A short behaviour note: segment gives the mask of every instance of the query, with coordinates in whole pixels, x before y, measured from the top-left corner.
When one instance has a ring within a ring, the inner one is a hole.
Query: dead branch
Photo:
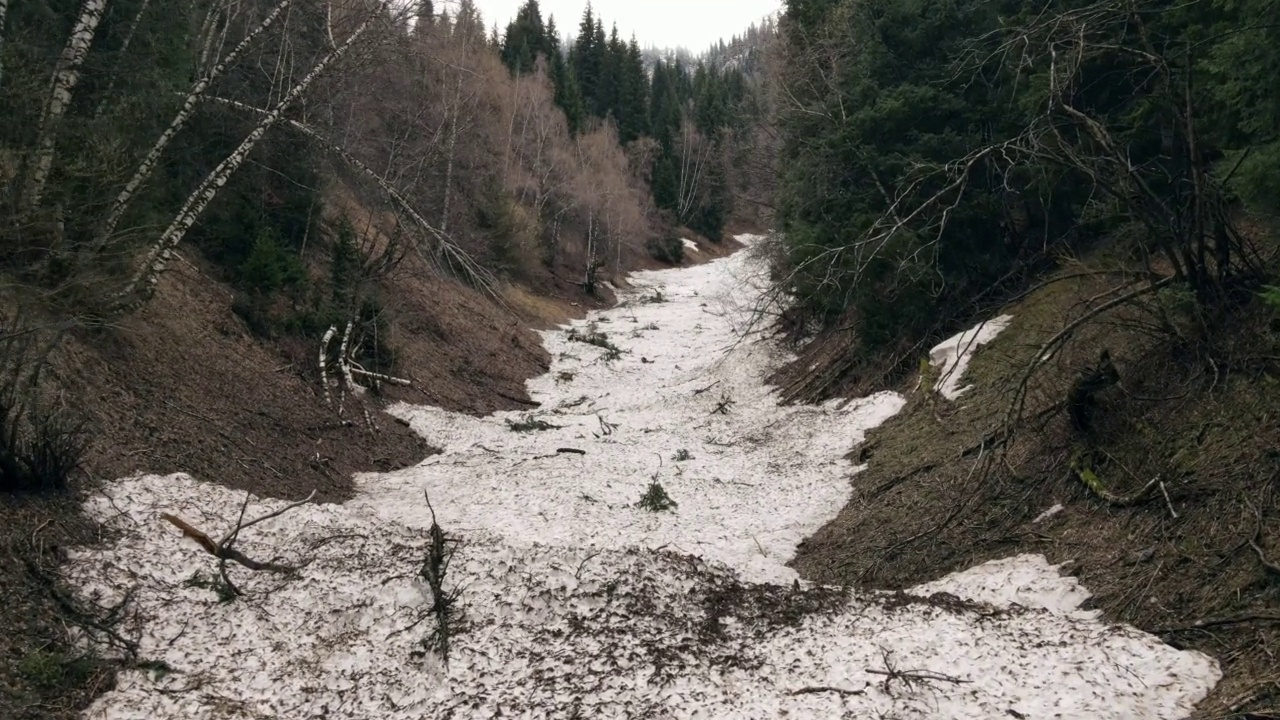
[[[1014,434],[1014,423],[1020,416],[1024,407],[1027,389],[1031,379],[1039,368],[1050,359],[1060,346],[1068,340],[1080,327],[1107,312],[1160,289],[1170,284],[1175,278],[1170,276],[1119,296],[1095,308],[1068,324],[1060,331],[1038,348],[1031,361],[1024,371],[1016,389],[1005,419],[1005,439],[1006,445]]]
[[[435,513],[429,499],[429,493],[423,492],[432,518],[432,523],[429,532],[430,544],[419,573],[420,577],[425,581],[432,593],[432,605],[429,613],[435,617],[436,627],[432,635],[424,641],[424,646],[435,649],[447,665],[449,656],[450,642],[456,611],[455,606],[461,590],[456,589],[451,592],[444,591],[445,576],[456,547],[456,540],[447,538],[437,521]]]
[[[812,686],[800,688],[791,692],[792,696],[827,693],[836,693],[842,696],[854,696],[865,695],[865,689],[853,690],[827,686]]]
[[[1256,519],[1255,532],[1248,542],[1251,548],[1255,553],[1265,569],[1280,578],[1280,565],[1268,559],[1265,555],[1261,544],[1263,539],[1262,534],[1263,523],[1261,513],[1258,508],[1246,498],[1245,502],[1254,514]]]
[[[885,670],[866,668],[867,673],[884,676],[883,688],[886,693],[890,692],[892,682],[896,680],[901,682],[906,688],[911,689],[917,684],[922,684],[930,682],[945,682],[955,684],[964,684],[971,681],[944,674],[925,670],[901,670],[896,667],[888,650],[882,648],[882,658],[885,665]]]
[[[1194,622],[1188,625],[1159,628],[1145,631],[1154,635],[1161,635],[1185,632],[1210,628],[1254,622],[1280,622],[1280,613],[1256,612],[1230,616],[1207,618]]]
[[[255,571],[291,574],[297,571],[300,566],[285,565],[272,562],[259,562],[248,557],[233,547],[241,532],[264,521],[277,517],[293,509],[312,501],[317,491],[313,491],[308,497],[246,522],[243,518],[251,496],[247,494],[235,527],[221,541],[215,542],[205,533],[179,517],[169,513],[162,513],[161,517],[182,531],[183,535],[194,540],[207,552],[220,560],[220,572],[229,589],[236,595],[242,594],[225,575],[225,561],[229,560]]]

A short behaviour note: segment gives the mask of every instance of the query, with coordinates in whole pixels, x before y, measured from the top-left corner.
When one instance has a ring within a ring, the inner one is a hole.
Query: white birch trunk
[[[22,202],[24,209],[33,209],[39,205],[53,164],[58,126],[72,100],[74,88],[78,84],[80,71],[94,39],[97,27],[106,8],[108,0],[85,0],[67,42],[56,64],[48,99],[41,120],[37,136],[35,155],[26,190]]]
[[[331,326],[324,335],[322,339],[318,356],[318,363],[322,387],[326,404],[333,409],[333,402],[330,387],[330,383],[327,364],[327,356],[328,350],[333,338],[337,332],[336,326]]]
[[[460,95],[462,82],[460,75],[456,82],[454,105],[454,111],[451,119],[449,137],[447,143],[447,161],[440,227],[441,233],[447,233],[452,191],[456,144],[458,132],[458,117],[461,113],[461,99]]]
[[[277,105],[265,114],[260,122],[231,154],[215,167],[189,196],[180,211],[146,255],[142,265],[123,291],[126,311],[150,298],[160,274],[170,258],[174,249],[234,172],[240,167],[263,136],[282,118],[283,114],[331,64],[341,58],[370,27],[380,13],[374,10],[342,44],[327,55],[283,97]]]
[[[165,149],[183,128],[194,113],[200,99],[211,83],[221,75],[239,56],[255,38],[271,26],[283,11],[296,0],[282,0],[279,4],[222,60],[191,87],[179,112],[157,139],[126,185],[113,201],[112,209],[96,241],[95,250],[99,250],[107,244],[138,191],[158,167],[160,158]]]

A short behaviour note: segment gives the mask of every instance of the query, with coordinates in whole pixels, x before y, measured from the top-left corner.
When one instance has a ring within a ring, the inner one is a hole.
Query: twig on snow
[[[883,682],[883,688],[886,693],[890,692],[892,681],[897,680],[909,689],[913,689],[914,685],[935,681],[956,684],[964,684],[970,681],[952,676],[925,670],[901,670],[896,667],[892,659],[890,651],[881,648],[882,658],[886,667],[882,670],[869,668],[865,671],[871,674],[886,676]]]

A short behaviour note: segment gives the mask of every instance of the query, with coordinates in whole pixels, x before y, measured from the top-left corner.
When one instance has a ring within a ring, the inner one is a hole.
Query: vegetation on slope
[[[1280,628],[1275,431],[1280,338],[1276,299],[1275,189],[1280,121],[1273,84],[1280,67],[1273,3],[1165,0],[959,3],[942,0],[788,0],[772,85],[782,143],[778,239],[771,249],[778,291],[797,299],[786,328],[805,343],[799,360],[776,377],[792,400],[812,400],[904,382],[913,391],[906,411],[870,436],[857,459],[870,462],[841,516],[800,549],[796,565],[815,580],[901,588],[988,559],[1023,551],[1042,552],[1077,575],[1111,617],[1220,658],[1227,677],[1200,712],[1205,717],[1275,716],[1274,650]],[[934,393],[925,358],[936,341],[1000,312],[1013,315],[1012,326],[979,352],[969,371],[973,391],[952,402]]]

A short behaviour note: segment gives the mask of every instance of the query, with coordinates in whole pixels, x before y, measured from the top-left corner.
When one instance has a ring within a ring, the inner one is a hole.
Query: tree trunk
[[[267,131],[282,119],[283,114],[331,64],[341,58],[368,29],[380,14],[379,5],[352,33],[343,43],[328,54],[277,103],[232,153],[214,168],[189,196],[180,211],[146,255],[142,264],[122,293],[123,304],[118,309],[128,311],[140,305],[150,297],[160,274],[170,258],[174,249],[234,172],[244,163],[248,156]]]
[[[310,126],[293,120],[285,119],[288,125],[316,141],[327,151],[333,153],[353,168],[372,180],[413,222],[435,239],[438,245],[431,253],[422,252],[420,244],[415,243],[415,248],[423,259],[433,266],[438,267],[441,260],[461,269],[468,279],[477,283],[485,290],[492,292],[496,279],[481,267],[450,239],[442,230],[435,227],[422,216],[402,194],[383,177],[338,144],[322,135]],[[225,98],[209,97],[205,99],[266,116],[268,111]]]
[[[455,161],[455,153],[458,131],[458,117],[461,112],[460,99],[461,83],[461,76],[458,77],[455,92],[454,110],[451,118],[449,136],[446,149],[447,157],[443,202],[440,224],[441,233],[447,233],[450,209]]]
[[[182,129],[193,114],[201,97],[213,81],[219,77],[239,56],[255,38],[272,25],[279,15],[296,0],[283,0],[221,61],[191,87],[180,110],[152,147],[124,188],[114,200],[111,212],[98,236],[93,250],[98,251],[105,247],[138,191],[149,178],[158,166],[161,154]]]
[[[23,210],[32,210],[39,205],[54,161],[57,129],[72,100],[74,88],[78,84],[80,71],[94,39],[97,27],[105,11],[108,0],[85,0],[68,40],[56,64],[48,99],[41,120],[35,146],[35,156],[22,203]]]

